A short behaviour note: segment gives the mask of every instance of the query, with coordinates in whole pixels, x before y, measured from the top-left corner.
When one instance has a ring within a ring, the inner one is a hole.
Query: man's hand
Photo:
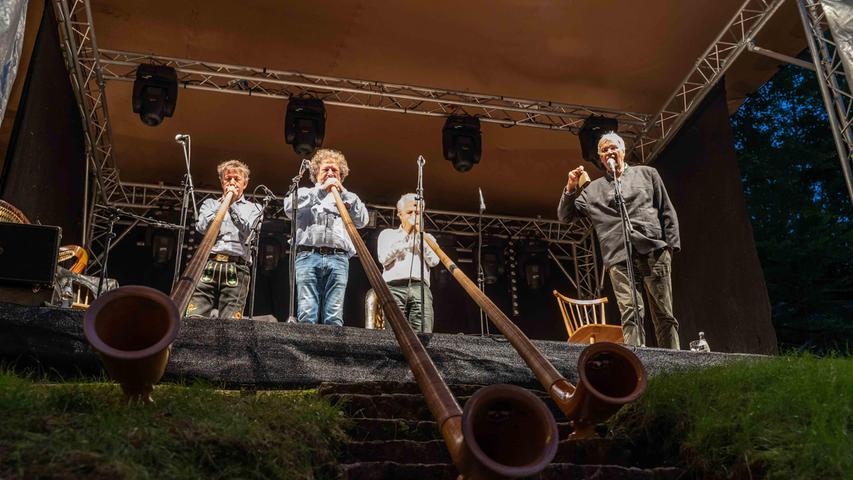
[[[239,191],[238,187],[235,185],[229,185],[225,187],[224,193],[226,194],[229,192],[233,192],[233,194],[230,201],[229,206],[231,205],[237,200]]]
[[[579,166],[569,172],[568,177],[566,188],[566,193],[571,193],[577,188],[579,180],[581,176],[584,172],[584,166]]]
[[[321,187],[328,192],[331,192],[332,187],[336,187],[340,193],[346,192],[340,181],[336,178],[331,176],[326,178],[326,179]]]

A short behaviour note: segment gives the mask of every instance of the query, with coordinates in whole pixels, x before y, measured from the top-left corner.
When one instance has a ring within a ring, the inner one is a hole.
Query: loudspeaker
[[[602,135],[609,132],[616,132],[618,128],[618,120],[601,116],[591,115],[585,121],[578,134],[583,158],[588,161],[594,164],[601,170],[606,170],[599,160],[598,151],[598,142]]]
[[[41,285],[48,286],[53,283],[57,264],[57,258],[61,236],[61,228],[56,226],[47,226],[28,224],[0,223],[0,282],[11,284]]]

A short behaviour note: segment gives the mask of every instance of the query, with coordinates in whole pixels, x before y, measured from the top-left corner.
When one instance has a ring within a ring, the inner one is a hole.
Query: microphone
[[[425,160],[423,156],[421,155],[419,155],[417,161],[418,165],[422,167],[425,163]]]
[[[480,187],[478,187],[480,206],[480,211],[482,212],[486,210],[486,208],[482,191]]]
[[[175,137],[175,141],[178,143],[182,143],[186,142],[189,138],[189,135],[183,134],[177,134]]]
[[[607,160],[608,166],[609,166],[612,173],[615,174],[616,172],[616,162],[613,157],[609,157]]]

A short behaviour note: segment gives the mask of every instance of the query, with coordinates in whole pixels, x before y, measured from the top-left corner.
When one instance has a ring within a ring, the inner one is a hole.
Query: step
[[[434,421],[420,420],[410,420],[398,418],[391,419],[377,418],[351,418],[348,433],[352,440],[361,441],[399,440],[403,439],[414,440],[432,440],[441,438],[437,425]],[[558,438],[566,439],[572,430],[568,422],[557,422]]]
[[[633,462],[633,453],[630,442],[626,440],[618,440],[602,438],[590,438],[575,440],[560,440],[557,453],[553,461],[555,463],[568,463],[576,465],[597,465],[601,464],[625,466],[631,466]]]
[[[318,388],[318,394],[322,396],[330,394],[364,394],[368,395],[389,394],[420,394],[422,393],[416,383],[406,382],[389,382],[332,383],[326,382],[320,384]],[[484,385],[453,384],[448,386],[454,396],[471,396]],[[543,393],[542,391],[531,390],[536,394]]]
[[[344,464],[339,466],[339,480],[455,480],[458,474],[456,468],[451,464],[420,464],[389,462],[358,462],[360,463]]]
[[[528,479],[533,480],[676,480],[683,478],[685,471],[679,468],[663,467],[648,469],[609,465],[576,465],[568,463],[550,464],[544,471]],[[362,462],[340,465],[338,478],[342,480],[455,480],[458,474],[456,468],[451,464],[419,464],[377,461],[379,462]]]
[[[341,463],[366,462],[378,462],[383,461],[405,463],[422,463],[429,464],[450,462],[450,457],[443,440],[416,441],[410,440],[392,440],[394,441],[360,442],[347,442]]]
[[[375,395],[353,394],[328,394],[323,396],[333,404],[338,404],[347,416],[355,418],[380,418],[405,419],[423,421],[433,420],[423,396],[418,394],[383,394]],[[541,398],[552,413],[556,421],[564,421],[565,417],[555,404],[549,400]],[[464,409],[464,403],[471,397],[461,396],[455,398]]]

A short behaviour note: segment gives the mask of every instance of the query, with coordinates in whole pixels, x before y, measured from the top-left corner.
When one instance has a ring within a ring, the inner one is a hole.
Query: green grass
[[[850,433],[853,420],[853,357],[786,356],[759,361],[742,362],[698,371],[686,371],[662,375],[650,379],[646,393],[641,400],[620,412],[611,422],[615,435],[628,435],[651,462],[675,463],[687,466],[694,478],[840,479],[853,478],[853,440]]]
[[[190,479],[241,478],[311,479],[328,475],[335,462],[336,447],[344,440],[344,419],[337,408],[309,391],[266,393],[243,395],[217,390],[209,386],[158,386],[154,392],[155,403],[151,405],[124,405],[118,386],[107,383],[44,384],[6,372],[0,373],[0,478]]]

